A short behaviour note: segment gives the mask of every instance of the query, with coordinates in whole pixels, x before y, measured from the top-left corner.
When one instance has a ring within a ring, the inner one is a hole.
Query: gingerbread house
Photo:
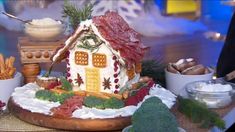
[[[76,30],[66,41],[63,47],[60,48],[55,54],[51,60],[55,62],[59,60],[61,56],[65,56],[67,64],[67,79],[77,88],[81,90],[86,90],[88,91],[99,92],[118,93],[120,89],[127,84],[138,80],[141,69],[141,62],[143,58],[146,47],[143,46],[140,40],[140,35],[132,29],[129,26],[116,12],[107,12],[105,15],[93,17],[92,19],[81,22],[79,26]]]

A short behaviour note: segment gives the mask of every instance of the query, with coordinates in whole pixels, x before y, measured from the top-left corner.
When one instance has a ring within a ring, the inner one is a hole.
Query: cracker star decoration
[[[105,77],[103,82],[104,90],[106,89],[110,89],[111,87],[111,83],[110,78],[106,79]]]
[[[75,80],[77,84],[78,82],[78,86],[79,86],[84,83],[82,78],[81,77],[79,73],[77,73],[77,79]]]

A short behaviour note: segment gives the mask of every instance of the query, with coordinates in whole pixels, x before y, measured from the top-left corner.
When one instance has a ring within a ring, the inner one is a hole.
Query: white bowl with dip
[[[0,80],[0,99],[1,101],[6,103],[6,105],[11,95],[15,88],[21,86],[22,82],[22,74],[18,72],[17,72],[14,77],[15,78],[3,80]]]
[[[46,41],[50,41],[58,39],[64,32],[65,30],[65,26],[61,21],[57,21],[50,18],[45,18],[41,19],[34,19],[29,23],[27,23],[23,26],[25,27],[24,30],[26,34],[31,40]]]

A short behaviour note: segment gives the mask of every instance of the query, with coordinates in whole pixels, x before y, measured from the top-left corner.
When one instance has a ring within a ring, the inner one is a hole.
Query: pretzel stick
[[[10,59],[8,58],[6,58],[5,61],[5,68],[7,69],[8,68],[10,63]]]

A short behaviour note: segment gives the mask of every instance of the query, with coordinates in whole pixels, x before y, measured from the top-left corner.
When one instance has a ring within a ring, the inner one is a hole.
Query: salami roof
[[[139,63],[143,58],[146,48],[141,42],[141,38],[140,34],[135,31],[131,28],[129,26],[122,17],[115,12],[108,12],[101,16],[96,16],[92,18],[92,21],[98,30],[101,35],[110,45],[114,50],[119,51],[120,55],[124,60],[127,65],[130,66],[136,63]],[[81,28],[78,27],[78,28],[72,36],[68,39],[70,44],[65,44],[65,46],[60,50],[64,50],[68,49],[68,47],[72,45],[71,43],[80,35],[77,35],[81,32]],[[56,59],[56,55],[53,57],[53,61],[57,60]],[[60,54],[59,51],[56,54]]]

